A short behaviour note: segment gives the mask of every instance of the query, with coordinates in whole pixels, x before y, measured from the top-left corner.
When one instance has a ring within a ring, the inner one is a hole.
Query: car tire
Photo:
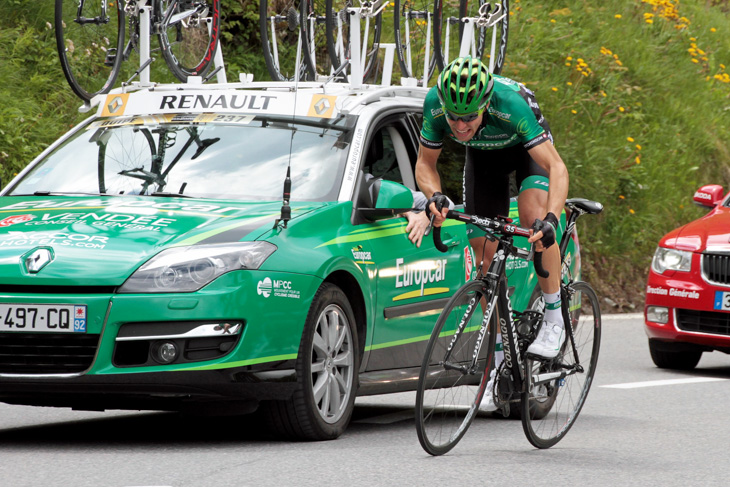
[[[295,392],[289,400],[270,403],[264,407],[264,415],[270,428],[281,436],[292,439],[314,441],[335,439],[343,434],[352,416],[357,387],[357,372],[360,364],[356,322],[348,299],[340,288],[330,283],[323,283],[315,295],[306,320],[296,364],[297,387]]]
[[[703,352],[698,350],[671,351],[671,344],[663,343],[660,346],[649,339],[649,348],[651,357],[655,365],[660,368],[679,370],[691,370],[695,368],[699,361]]]

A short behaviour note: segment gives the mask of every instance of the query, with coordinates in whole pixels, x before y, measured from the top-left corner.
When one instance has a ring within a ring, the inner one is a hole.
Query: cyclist
[[[424,102],[424,113],[415,177],[420,188],[429,198],[427,210],[434,214],[434,225],[440,226],[448,210],[442,207],[444,198],[436,165],[446,137],[466,146],[466,157],[463,179],[463,193],[465,212],[488,217],[507,216],[509,209],[509,175],[514,171],[519,189],[518,204],[521,225],[534,228],[529,243],[536,243],[536,250],[543,252],[543,265],[550,275],[547,279],[538,278],[545,302],[545,317],[535,340],[528,348],[528,353],[548,359],[557,355],[565,339],[560,297],[560,260],[559,249],[555,242],[558,218],[567,197],[569,179],[566,167],[555,148],[548,124],[541,112],[533,93],[522,84],[505,77],[490,74],[484,64],[476,58],[465,57],[455,59],[440,74],[435,85],[428,93]],[[487,269],[496,248],[496,243],[470,231],[470,242],[477,260]],[[494,410],[490,382],[480,409]],[[502,358],[501,339],[498,335],[497,367]]]

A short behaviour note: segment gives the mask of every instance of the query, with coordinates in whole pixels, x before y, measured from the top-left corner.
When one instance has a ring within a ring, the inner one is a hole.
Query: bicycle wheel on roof
[[[55,33],[57,49],[64,74],[73,92],[83,100],[88,101],[95,95],[109,92],[115,83],[120,67],[124,45],[124,16],[121,1],[75,0],[55,0]]]
[[[186,82],[189,76],[204,76],[209,70],[213,64],[216,50],[219,44],[220,20],[220,0],[158,0],[152,3],[155,9],[154,18],[160,23],[158,37],[163,57],[172,73],[181,81]]]
[[[435,16],[442,11],[434,11],[435,4],[433,0],[395,0],[394,30],[396,50],[403,77],[416,78],[419,85],[427,85],[437,66],[437,57],[434,42],[434,34]]]
[[[331,64],[336,71],[348,60],[352,59],[350,29],[352,22],[358,21],[357,14],[352,15],[348,12],[349,8],[357,7],[361,4],[352,0],[326,0],[326,33],[327,47]],[[360,57],[363,68],[363,81],[373,81],[375,77],[382,25],[382,12],[365,18],[360,17],[361,50]]]
[[[501,74],[506,56],[509,22],[509,0],[502,0],[495,2],[485,2],[481,0],[460,0],[458,8],[458,16],[450,13],[454,11],[453,2],[457,0],[435,0],[437,4],[443,2],[444,15],[437,19],[436,33],[434,40],[437,48],[439,69],[443,69],[451,61],[459,56],[465,28],[460,19],[469,18],[478,18],[482,12],[487,14],[485,21],[490,15],[494,24],[489,27],[479,27],[475,26],[467,54],[480,59],[486,63],[492,73]]]
[[[307,67],[300,52],[300,63],[297,67],[297,48],[301,47],[300,42],[301,25],[300,0],[260,0],[260,8],[259,23],[264,60],[271,79],[275,81],[284,81],[305,80],[307,73]]]

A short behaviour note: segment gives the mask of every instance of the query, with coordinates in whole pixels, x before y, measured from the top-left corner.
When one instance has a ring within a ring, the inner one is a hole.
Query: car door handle
[[[448,247],[454,247],[459,245],[461,241],[460,238],[447,234],[443,234],[442,237],[442,242]]]

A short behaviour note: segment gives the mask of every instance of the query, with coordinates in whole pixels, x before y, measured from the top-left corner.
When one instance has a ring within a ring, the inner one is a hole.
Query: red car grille
[[[702,254],[702,271],[705,278],[710,282],[722,284],[730,284],[730,255],[724,254]]]
[[[89,368],[95,355],[99,338],[98,334],[77,334],[61,335],[14,333],[0,334],[0,373],[17,374],[58,374],[83,372]]]
[[[681,330],[685,331],[730,336],[730,313],[677,309],[677,327]]]

